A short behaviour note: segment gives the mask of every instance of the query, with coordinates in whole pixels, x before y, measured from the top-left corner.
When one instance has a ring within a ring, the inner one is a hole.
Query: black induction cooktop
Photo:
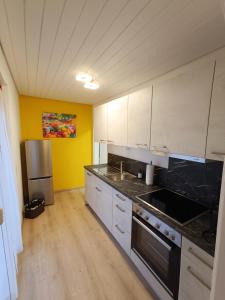
[[[154,208],[158,210],[181,225],[184,225],[208,210],[207,208],[193,201],[186,197],[179,194],[166,189],[161,189],[154,192],[151,192],[137,196],[137,198]]]

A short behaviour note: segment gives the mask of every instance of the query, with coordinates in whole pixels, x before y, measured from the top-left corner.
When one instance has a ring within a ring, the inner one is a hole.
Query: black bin
[[[27,218],[32,219],[38,216],[42,213],[44,212],[45,208],[45,203],[44,198],[38,197],[33,196],[32,200],[30,202],[25,205],[24,213],[24,217]]]

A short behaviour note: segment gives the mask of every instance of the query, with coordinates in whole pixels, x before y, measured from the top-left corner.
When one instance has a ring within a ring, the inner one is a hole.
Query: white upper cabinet
[[[165,76],[163,80],[157,82],[153,87],[152,119],[151,128],[151,150],[202,157],[205,157],[207,131],[210,103],[214,66],[214,61],[201,60],[184,67]]]
[[[108,103],[107,107],[108,109],[108,142],[111,143],[118,145],[127,145],[127,112],[128,96],[124,96],[124,97],[119,98]]]
[[[107,142],[108,137],[107,136],[107,104],[104,104],[94,107],[94,141],[97,142]]]
[[[210,116],[208,133],[207,146],[206,157],[210,159],[224,160],[225,152],[225,54],[223,57],[219,57],[216,61],[216,66],[214,79],[212,96]]]
[[[129,95],[128,104],[128,114],[127,143],[129,146],[133,146],[142,148],[149,149],[150,143],[150,132],[151,110],[152,86],[151,87],[135,92]]]

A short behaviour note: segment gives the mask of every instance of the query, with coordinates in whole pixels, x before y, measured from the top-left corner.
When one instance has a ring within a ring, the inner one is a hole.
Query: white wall
[[[11,75],[6,61],[0,46],[0,74],[7,86],[7,91],[8,97],[5,107],[6,108],[8,132],[13,158],[13,162],[15,167],[15,171],[17,180],[17,187],[19,198],[20,203],[19,204],[21,211],[21,219],[22,217],[23,198],[22,187],[21,165],[20,156],[20,124],[19,101],[19,96],[15,85]]]
[[[121,156],[133,159],[138,160],[142,162],[149,163],[152,161],[153,165],[159,166],[161,167],[168,168],[168,157],[166,156],[153,155],[150,151],[143,149],[137,148],[123,147],[109,144],[108,147],[108,153],[110,153]]]

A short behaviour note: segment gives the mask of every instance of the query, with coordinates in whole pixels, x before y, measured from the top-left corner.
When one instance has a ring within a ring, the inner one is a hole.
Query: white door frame
[[[8,185],[9,184],[4,185],[4,179],[11,176],[6,172],[10,171],[9,167],[6,171],[7,166],[7,162],[2,160],[5,159],[2,157],[3,153],[8,153],[8,151],[3,147],[4,143],[4,139],[0,144],[0,164],[1,168],[0,179],[0,206],[3,210],[4,218],[4,222],[0,227],[0,231],[2,242],[4,255],[3,268],[4,266],[4,260],[5,262],[6,271],[7,278],[4,278],[5,283],[9,282],[2,291],[0,289],[0,300],[16,300],[18,295],[17,284],[17,264],[16,260],[17,258],[17,254],[15,250],[15,245],[13,245],[13,236],[14,238],[16,233],[12,228],[12,220],[16,220],[16,212],[13,216],[13,206],[12,202],[7,201],[7,196],[14,192],[9,188],[14,184]],[[0,101],[4,101],[2,95],[5,96],[5,92],[7,92],[7,87],[0,73],[0,85],[3,86],[4,92],[0,96]],[[0,119],[2,115],[4,119],[5,112],[3,108],[3,102],[1,102],[1,108]],[[6,143],[8,143],[7,138],[7,133],[2,133],[1,138],[5,135],[6,137]],[[1,122],[0,125],[5,124]],[[7,296],[7,291],[9,293]],[[0,270],[1,272],[1,265]]]

